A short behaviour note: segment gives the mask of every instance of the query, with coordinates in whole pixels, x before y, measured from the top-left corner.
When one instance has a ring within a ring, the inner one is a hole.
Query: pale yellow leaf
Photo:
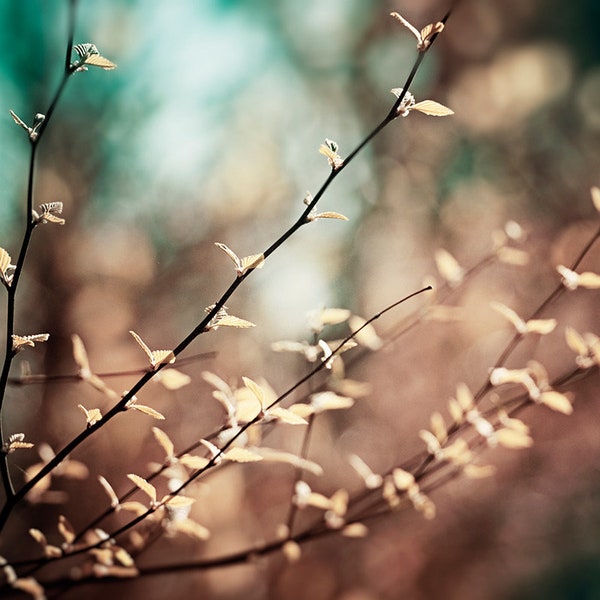
[[[228,450],[223,454],[223,458],[230,461],[243,463],[248,462],[255,462],[263,460],[263,456],[257,453],[247,449],[237,447],[233,447]]]
[[[163,431],[157,427],[152,427],[152,431],[154,436],[157,441],[161,446],[165,452],[167,460],[168,459],[172,458],[174,455],[174,446],[168,435]]]
[[[139,335],[135,332],[131,330],[129,332],[148,357],[148,360],[152,363],[153,358],[152,356],[152,352],[149,347],[145,344]]]
[[[356,381],[349,379],[334,379],[329,384],[331,390],[343,396],[348,396],[352,398],[357,399],[367,396],[372,392],[372,385],[369,383]]]
[[[210,538],[210,531],[205,527],[188,518],[183,521],[177,521],[171,524],[177,531],[183,533],[199,540],[204,541]]]
[[[101,412],[98,408],[94,408],[89,410],[82,405],[78,403],[78,408],[80,408],[85,415],[87,424],[89,428],[102,419],[102,415]]]
[[[512,324],[518,333],[522,335],[527,332],[527,327],[525,321],[513,310],[508,307],[502,303],[495,301],[491,301],[490,305],[494,310],[500,314]]]
[[[598,212],[600,212],[600,188],[594,185],[591,189],[591,195],[594,207],[595,207]]]
[[[283,423],[294,425],[305,425],[309,423],[306,420],[306,419],[296,414],[290,410],[280,407],[273,407],[267,411],[268,416],[275,418]]]
[[[238,328],[248,328],[255,327],[255,324],[246,320],[236,317],[232,315],[225,315],[217,320],[214,325],[218,326],[222,326]]]
[[[317,476],[320,476],[324,473],[322,467],[318,464],[312,461],[300,457],[292,453],[287,452],[264,447],[253,448],[253,452],[259,454],[265,461],[285,463],[299,469],[307,470]]]
[[[288,541],[284,543],[282,547],[282,551],[285,557],[289,563],[293,563],[298,561],[301,557],[301,553],[302,553],[300,545],[296,542],[292,540],[288,540]]]
[[[98,477],[100,483],[108,496],[110,500],[110,505],[113,509],[119,506],[119,500],[114,490],[107,480],[101,474]]]
[[[319,325],[333,325],[341,323],[349,319],[351,315],[351,311],[347,309],[337,308],[324,308],[311,318],[317,317]]]
[[[362,523],[357,522],[345,526],[341,532],[345,537],[356,538],[363,538],[367,536],[369,532],[368,528]]]
[[[152,502],[155,503],[157,496],[156,488],[151,484],[141,477],[135,474],[128,474],[127,477],[141,490],[147,495],[148,495]]]
[[[526,322],[526,328],[528,333],[534,333],[542,335],[546,335],[552,332],[555,328],[557,324],[556,319],[533,319]]]
[[[175,391],[191,383],[191,377],[173,368],[164,369],[154,378],[168,390]]]
[[[496,467],[493,465],[481,465],[469,464],[464,467],[464,472],[465,476],[471,479],[479,479],[486,478],[492,476],[496,473]]]
[[[7,270],[11,265],[11,258],[8,252],[4,248],[0,248],[0,273],[6,282],[6,274]]]
[[[288,410],[292,412],[296,415],[306,420],[313,414],[316,413],[314,409],[311,405],[303,403],[296,403],[298,404],[291,405]]]
[[[579,286],[588,289],[600,289],[600,274],[595,273],[591,272],[584,272],[579,275],[578,282]]]
[[[140,502],[136,501],[129,501],[127,502],[123,502],[120,506],[121,509],[129,512],[133,512],[136,516],[140,516],[148,512],[148,510],[146,506]]]
[[[263,268],[265,259],[263,253],[243,257],[241,260],[241,275],[251,269]]]
[[[122,565],[126,567],[130,567],[134,566],[134,561],[130,554],[122,547],[115,547],[113,553],[113,554],[117,561]]]
[[[374,351],[378,350],[383,346],[383,342],[376,332],[372,324],[367,324],[366,320],[356,315],[352,315],[349,320],[349,325],[351,330],[354,334],[354,338],[359,344],[368,348]]]
[[[12,588],[17,589],[23,592],[28,594],[35,600],[46,600],[46,596],[44,588],[32,577],[27,577],[23,578],[18,578],[11,584]]]
[[[98,54],[91,54],[84,60],[84,64],[99,67],[105,70],[111,70],[116,69],[117,65],[108,59]]]
[[[313,219],[335,219],[339,220],[348,221],[349,219],[344,215],[336,212],[327,211],[313,215]]]
[[[71,544],[75,540],[76,536],[75,530],[71,524],[68,520],[64,515],[59,515],[58,530],[67,544]]]
[[[588,348],[586,343],[584,339],[576,330],[571,327],[567,326],[565,329],[565,335],[566,341],[569,347],[577,354],[581,356],[586,356],[588,353]]]
[[[435,411],[431,416],[430,420],[431,426],[431,430],[439,442],[443,444],[447,438],[447,430],[445,422],[443,417],[440,412]]]
[[[73,355],[75,362],[79,368],[81,374],[88,374],[91,372],[88,357],[83,343],[81,339],[77,334],[73,334],[72,337]]]
[[[497,441],[502,447],[513,449],[519,449],[531,447],[533,444],[533,439],[527,434],[521,431],[515,429],[503,428],[496,431],[495,434]]]
[[[251,379],[247,377],[242,377],[243,382],[246,387],[253,393],[257,400],[260,406],[261,411],[265,409],[265,394],[262,388],[255,382]]]
[[[352,407],[354,403],[353,399],[349,397],[341,396],[331,391],[324,392],[320,392],[310,395],[310,403],[316,413],[332,410],[346,409]]]
[[[168,496],[163,499],[168,506],[172,508],[184,508],[192,505],[196,500],[192,498],[185,496],[178,495],[170,497]]]
[[[566,415],[570,415],[573,411],[573,407],[569,398],[564,394],[553,390],[551,391],[545,391],[540,394],[538,402],[548,407],[555,411],[560,412]]]
[[[224,252],[225,252],[235,265],[237,269],[241,268],[241,261],[237,254],[231,250],[228,246],[224,244],[219,242],[215,242],[215,245]]]
[[[152,366],[154,368],[163,363],[167,364],[172,364],[175,362],[176,358],[172,350],[155,350],[151,352],[150,361]]]
[[[437,268],[440,274],[452,287],[462,282],[464,275],[464,271],[457,261],[449,252],[444,249],[438,249],[435,254],[435,260]]]
[[[461,382],[457,385],[456,394],[456,398],[463,412],[466,412],[472,409],[475,405],[474,398],[470,390],[466,384]]]
[[[411,110],[416,110],[421,112],[427,115],[434,116],[446,116],[454,114],[454,111],[447,107],[441,104],[431,100],[424,100],[413,105]]]
[[[44,534],[39,530],[34,528],[30,528],[28,532],[35,541],[42,546],[45,547],[47,546],[47,540]]]
[[[136,410],[146,415],[158,420],[163,420],[166,418],[161,413],[147,406],[134,403],[136,404],[130,404],[128,408]]]
[[[349,461],[351,465],[360,477],[362,478],[367,489],[374,489],[382,485],[383,479],[381,475],[375,474],[365,462],[356,454],[351,454],[349,457]]]
[[[410,473],[400,468],[395,468],[392,473],[394,485],[398,490],[403,491],[409,489],[415,482],[414,476]]]

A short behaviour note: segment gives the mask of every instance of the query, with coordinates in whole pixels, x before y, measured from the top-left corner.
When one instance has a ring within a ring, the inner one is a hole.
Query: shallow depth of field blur
[[[66,226],[37,228],[18,296],[17,330],[51,333],[46,347],[22,354],[34,373],[75,373],[70,337],[79,333],[97,373],[144,367],[144,356],[127,332],[133,328],[153,348],[173,348],[195,325],[235,277],[230,261],[212,242],[224,242],[241,256],[262,251],[298,218],[306,191],[315,192],[328,174],[328,163],[317,151],[326,137],[338,142],[343,157],[383,118],[395,100],[389,89],[401,86],[415,58],[415,37],[387,14],[396,9],[419,28],[442,17],[450,3],[440,0],[309,0],[267,0],[153,3],[136,0],[80,1],[75,42],[93,42],[119,69],[78,73],[72,77],[40,148],[35,203],[63,201]],[[186,353],[216,352],[216,356],[180,368],[194,378],[192,384],[174,393],[152,383],[139,399],[168,416],[163,425],[180,450],[220,425],[223,413],[199,374],[207,368],[226,380],[265,379],[280,393],[308,369],[297,357],[270,351],[274,341],[310,339],[306,313],[324,307],[345,307],[366,318],[435,277],[434,252],[443,246],[467,269],[491,252],[493,232],[515,220],[527,234],[522,247],[531,254],[528,266],[493,266],[476,275],[451,302],[465,308],[461,322],[423,322],[393,345],[360,361],[347,374],[372,386],[372,393],[349,410],[319,419],[310,453],[327,471],[313,486],[327,494],[342,486],[356,491],[361,483],[346,462],[348,453],[357,453],[376,471],[383,471],[423,448],[417,434],[434,410],[443,410],[458,381],[477,389],[513,333],[490,305],[496,299],[527,317],[560,281],[554,265],[570,263],[599,226],[588,189],[600,183],[600,44],[597,33],[600,5],[594,0],[566,3],[555,0],[462,0],[410,88],[417,100],[432,98],[454,109],[455,116],[439,118],[413,113],[392,123],[335,181],[318,207],[347,215],[349,222],[321,220],[304,227],[248,279],[228,304],[230,313],[256,323],[255,329],[211,332],[200,337]],[[575,387],[575,413],[569,418],[536,406],[520,416],[533,427],[534,447],[521,451],[490,450],[483,458],[499,467],[493,479],[452,481],[432,495],[439,513],[432,522],[409,510],[374,523],[366,540],[335,537],[307,544],[300,562],[288,566],[280,556],[237,568],[118,584],[129,598],[193,597],[375,600],[398,598],[563,598],[600,596],[600,412],[597,375]],[[28,155],[27,139],[7,114],[10,108],[25,119],[45,109],[60,79],[66,41],[66,3],[61,0],[0,0],[0,231],[1,245],[16,255],[21,235]],[[289,506],[292,469],[260,464],[228,468],[197,486],[196,518],[214,533],[203,547],[179,538],[162,540],[140,558],[141,564],[226,554],[273,537]],[[48,531],[62,512],[79,526],[109,504],[96,478],[104,474],[118,492],[128,489],[127,473],[144,473],[149,462],[162,460],[149,417],[131,411],[113,421],[72,456],[90,469],[88,482],[67,482],[67,506],[42,505],[18,514],[2,541],[30,551],[34,542],[15,537],[32,526]],[[108,409],[107,400],[77,383],[9,388],[5,432],[25,431],[29,440],[60,448],[86,425],[77,404]],[[509,367],[534,356],[555,376],[572,368],[573,356],[564,343],[564,325],[599,334],[600,308],[597,292],[583,290],[565,296],[544,315],[560,320],[556,333],[515,353]],[[290,427],[278,430],[266,444],[298,453],[301,435]],[[382,334],[426,301],[416,299],[375,324]],[[599,272],[600,250],[596,247],[581,269]],[[24,468],[38,459],[34,449],[13,459]],[[119,390],[128,389],[135,377],[110,381]],[[111,587],[85,591],[100,597]]]

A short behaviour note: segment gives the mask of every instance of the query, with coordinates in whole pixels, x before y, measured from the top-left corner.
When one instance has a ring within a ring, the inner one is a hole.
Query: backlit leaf
[[[128,474],[127,477],[141,490],[147,495],[148,495],[152,502],[155,503],[157,496],[156,488],[151,484],[141,477],[135,474]]]
[[[439,103],[432,100],[423,100],[425,101],[418,102],[412,106],[411,110],[416,110],[430,116],[446,116],[454,114],[454,111],[447,107]]]

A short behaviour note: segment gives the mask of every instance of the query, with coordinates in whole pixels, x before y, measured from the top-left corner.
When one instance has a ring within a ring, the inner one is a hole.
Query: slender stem
[[[19,282],[22,273],[34,228],[36,224],[33,218],[35,178],[37,151],[38,146],[66,85],[67,80],[73,71],[67,63],[62,79],[46,113],[45,118],[37,130],[37,135],[29,137],[31,146],[28,175],[26,198],[25,228],[17,262],[7,294],[6,333],[5,351],[0,380],[0,443],[5,444],[3,427],[4,421],[2,410],[4,403],[11,365],[15,354],[12,347],[12,337],[14,333],[16,296]],[[6,502],[3,508],[3,512],[8,509],[7,515],[18,500],[10,475],[7,452],[2,452],[0,463],[0,475],[6,496]],[[70,0],[68,33],[67,60],[68,64],[72,49],[74,33],[76,0]]]

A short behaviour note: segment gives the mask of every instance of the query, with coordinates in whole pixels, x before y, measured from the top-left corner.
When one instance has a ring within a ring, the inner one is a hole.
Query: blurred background
[[[75,42],[93,42],[119,69],[109,72],[92,68],[71,78],[39,149],[34,203],[63,201],[66,225],[37,228],[18,295],[17,332],[52,334],[46,347],[21,355],[34,373],[75,373],[70,335],[81,335],[96,373],[144,367],[144,356],[127,332],[133,328],[151,348],[172,348],[191,331],[234,278],[231,262],[212,243],[222,241],[242,256],[263,251],[298,218],[306,192],[316,193],[330,169],[317,150],[326,137],[337,141],[343,158],[385,117],[415,59],[415,37],[387,14],[395,9],[418,28],[442,18],[451,2],[440,0],[276,0],[152,3],[133,0],[79,1]],[[557,0],[461,0],[410,88],[417,100],[433,99],[451,107],[456,115],[441,119],[416,113],[392,123],[335,181],[318,207],[347,215],[349,222],[321,220],[303,228],[252,275],[228,304],[231,313],[257,324],[252,330],[216,331],[200,337],[186,354],[217,352],[182,368],[193,384],[173,392],[152,384],[139,399],[167,415],[164,427],[180,450],[221,424],[222,411],[199,374],[208,368],[227,381],[263,377],[280,393],[307,370],[298,359],[270,351],[274,341],[310,339],[307,311],[338,305],[368,317],[435,277],[434,251],[443,246],[467,269],[492,251],[492,236],[510,220],[521,224],[530,261],[526,266],[495,265],[479,274],[451,299],[466,315],[459,322],[425,322],[382,352],[359,361],[348,375],[371,384],[372,394],[348,412],[321,419],[311,449],[328,474],[314,486],[329,494],[340,486],[361,487],[345,458],[354,451],[381,472],[423,448],[417,434],[434,410],[443,410],[458,381],[477,389],[512,334],[488,303],[497,299],[527,317],[559,282],[554,265],[570,263],[599,227],[588,189],[599,184],[600,128],[600,5],[594,0],[566,4]],[[486,481],[454,481],[434,494],[439,516],[430,522],[415,514],[394,515],[372,526],[371,536],[359,542],[336,537],[308,545],[300,562],[287,566],[279,558],[229,570],[118,584],[129,597],[161,598],[174,593],[229,598],[341,598],[348,600],[408,598],[591,598],[600,596],[600,511],[598,375],[576,387],[576,412],[569,419],[538,407],[525,413],[537,444],[526,452],[492,452],[485,459],[499,466],[497,477]],[[27,138],[7,114],[10,108],[27,122],[47,108],[61,77],[66,42],[67,2],[59,0],[0,1],[0,100],[5,116],[0,123],[0,244],[16,258],[22,234],[29,150]],[[289,504],[291,470],[257,466],[229,469],[202,486],[197,516],[214,534],[201,548],[178,538],[155,545],[139,562],[225,554],[272,537]],[[33,550],[20,536],[30,525],[49,531],[63,512],[80,526],[108,503],[96,479],[103,474],[120,493],[128,487],[125,473],[143,473],[148,462],[162,459],[146,416],[128,413],[108,426],[73,458],[88,465],[89,481],[55,481],[71,495],[66,507],[42,504],[16,518],[4,541]],[[59,449],[86,425],[77,404],[108,410],[109,400],[77,383],[10,388],[4,431],[25,431],[27,439]],[[532,356],[544,362],[553,377],[570,369],[574,358],[563,342],[564,325],[598,333],[600,306],[595,292],[577,291],[550,308],[547,315],[560,319],[556,333],[513,358],[516,367]],[[377,323],[383,333],[425,300],[417,300]],[[268,443],[298,452],[300,437],[287,429]],[[581,270],[600,270],[600,252],[595,247]],[[38,460],[25,452],[13,456],[17,470]],[[135,377],[109,381],[119,392],[133,384]]]

